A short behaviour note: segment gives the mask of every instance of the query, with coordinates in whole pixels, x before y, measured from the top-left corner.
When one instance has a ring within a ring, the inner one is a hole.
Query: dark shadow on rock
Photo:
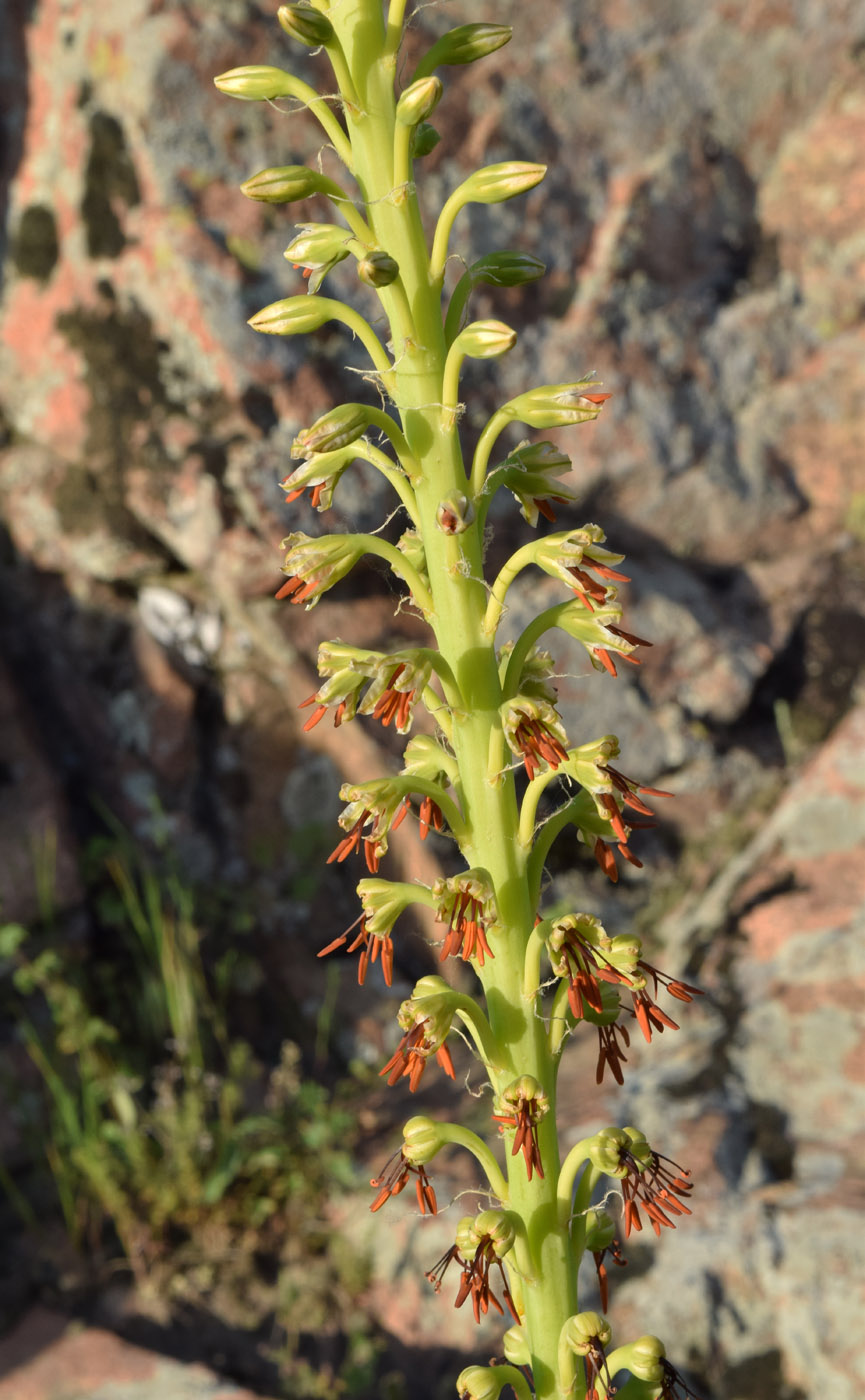
[[[7,221],[8,217],[9,188],[22,157],[29,102],[27,50],[24,32],[33,14],[36,0],[6,0],[0,7],[0,269],[5,259],[8,241]]]

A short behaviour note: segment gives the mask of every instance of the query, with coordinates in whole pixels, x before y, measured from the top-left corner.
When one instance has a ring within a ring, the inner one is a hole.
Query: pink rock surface
[[[221,1379],[203,1365],[183,1365],[124,1342],[109,1332],[72,1323],[58,1314],[39,1308],[30,1312],[0,1344],[0,1400],[255,1400],[251,1392]]]

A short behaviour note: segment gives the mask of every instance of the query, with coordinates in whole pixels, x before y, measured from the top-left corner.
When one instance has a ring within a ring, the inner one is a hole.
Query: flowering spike
[[[436,976],[422,977],[398,1009],[399,1041],[379,1074],[416,1092],[430,1059],[453,1079],[450,1035],[456,1028],[482,1063],[493,1091],[492,1118],[504,1140],[504,1170],[488,1145],[466,1127],[417,1115],[405,1125],[402,1146],[372,1183],[374,1215],[412,1184],[421,1216],[439,1209],[426,1167],[445,1142],[473,1153],[500,1208],[461,1220],[454,1243],[428,1274],[437,1292],[450,1265],[457,1265],[455,1306],[514,1319],[503,1345],[508,1364],[468,1368],[457,1383],[461,1400],[497,1400],[506,1384],[523,1400],[535,1393],[609,1400],[621,1372],[631,1371],[622,1393],[651,1391],[656,1400],[689,1400],[690,1394],[654,1337],[607,1352],[611,1332],[603,1314],[576,1311],[577,1246],[593,1254],[603,1308],[608,1302],[608,1264],[625,1264],[613,1221],[588,1205],[599,1172],[622,1184],[625,1237],[648,1220],[657,1234],[689,1212],[690,1176],[633,1129],[609,1128],[573,1148],[560,1166],[553,1108],[559,1057],[584,1024],[597,1036],[596,1078],[624,1082],[633,1019],[645,1040],[676,1026],[665,997],[688,1004],[700,990],[657,969],[632,934],[612,935],[588,914],[540,917],[544,862],[554,840],[569,827],[614,883],[620,861],[641,865],[630,844],[634,830],[654,823],[653,799],[664,795],[619,771],[619,740],[612,734],[571,747],[556,707],[556,676],[564,667],[538,643],[556,627],[582,646],[594,671],[614,677],[650,643],[625,624],[619,591],[630,574],[597,523],[539,532],[492,576],[487,525],[494,494],[504,487],[534,527],[577,502],[580,490],[563,444],[523,442],[495,464],[495,446],[518,422],[540,431],[592,423],[610,397],[594,375],[517,391],[481,427],[472,461],[463,458],[465,357],[492,360],[514,346],[516,334],[503,320],[473,319],[468,304],[475,289],[521,287],[543,275],[544,262],[522,249],[491,250],[467,265],[449,245],[457,217],[470,202],[493,205],[537,188],[547,169],[534,161],[504,160],[470,171],[444,202],[427,247],[414,163],[439,141],[429,121],[443,93],[438,68],[475,61],[509,40],[509,26],[473,22],[445,32],[407,72],[404,2],[301,0],[279,6],[280,27],[305,47],[324,47],[337,89],[323,94],[281,69],[262,65],[233,70],[216,81],[223,91],[250,101],[291,97],[323,129],[329,150],[353,175],[350,191],[323,174],[317,163],[261,169],[242,186],[249,199],[271,206],[314,197],[331,201],[336,223],[302,223],[285,251],[298,293],[263,307],[249,323],[264,334],[289,337],[335,323],[349,329],[375,370],[356,402],[337,403],[297,432],[283,486],[289,506],[305,498],[317,512],[330,509],[341,477],[359,457],[386,478],[409,519],[395,546],[384,534],[288,535],[279,597],[310,608],[367,553],[385,562],[414,604],[398,624],[407,641],[417,640],[415,607],[434,635],[428,644],[369,650],[333,640],[318,650],[319,686],[299,706],[304,730],[366,716],[381,725],[389,750],[413,730],[397,774],[341,787],[340,836],[328,863],[361,854],[369,875],[358,883],[359,918],[319,952],[356,954],[359,983],[379,961],[386,986],[394,980],[395,926],[410,904],[431,909],[441,930],[440,959],[461,989]],[[424,884],[378,878],[391,835],[415,813],[418,838],[444,833],[425,861],[441,857],[444,873]],[[563,594],[503,646],[497,638],[511,584],[529,563],[556,580]],[[325,276],[354,257],[361,297],[375,309],[376,329],[350,304],[320,295]],[[489,1001],[488,1015],[466,991],[452,957],[469,963]],[[544,955],[558,984],[546,1016]]]

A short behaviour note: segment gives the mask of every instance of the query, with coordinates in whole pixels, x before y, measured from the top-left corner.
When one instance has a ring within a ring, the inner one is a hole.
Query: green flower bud
[[[404,1140],[403,1155],[406,1161],[415,1166],[425,1165],[432,1160],[444,1144],[439,1123],[427,1117],[420,1115],[408,1119],[403,1128],[403,1136]]]
[[[623,1361],[623,1367],[627,1367],[637,1379],[653,1384],[660,1384],[665,1376],[660,1362],[666,1355],[665,1347],[660,1339],[651,1335],[645,1335],[621,1350],[627,1353],[627,1359]]]
[[[290,94],[295,80],[292,75],[277,67],[264,65],[249,65],[230,70],[214,78],[214,83],[221,92],[239,99],[248,101],[271,100]]]
[[[361,404],[350,403],[341,405],[323,415],[310,427],[301,431],[292,443],[290,454],[293,459],[307,459],[318,453],[325,453],[346,448],[363,434],[369,423],[369,410]]]
[[[248,320],[249,327],[266,334],[285,335],[301,334],[317,330],[328,321],[335,318],[335,314],[340,309],[340,304],[329,299],[316,296],[302,295],[283,299],[264,308]]]
[[[463,1370],[457,1378],[456,1388],[461,1400],[497,1400],[509,1377],[500,1375],[501,1367],[473,1365]]]
[[[504,46],[512,36],[511,26],[486,23],[473,23],[459,26],[444,34],[432,47],[418,65],[415,71],[414,80],[433,72],[439,66],[468,64],[484,57]]]
[[[334,40],[334,30],[329,20],[318,10],[309,5],[281,5],[277,12],[277,18],[281,27],[288,36],[311,48],[326,45]]]
[[[504,406],[509,417],[538,429],[574,425],[597,418],[602,403],[611,396],[590,393],[586,391],[599,382],[590,375],[577,382],[542,386],[519,396]]]
[[[257,201],[274,204],[301,200],[318,193],[334,191],[335,186],[326,177],[302,165],[267,168],[250,177],[240,185],[240,190],[248,197]]]
[[[443,93],[443,86],[439,78],[430,76],[413,81],[401,94],[396,107],[396,121],[406,127],[416,127],[430,115],[438,104]]]
[[[318,290],[325,275],[336,265],[350,255],[346,243],[350,236],[346,229],[327,224],[309,224],[302,227],[284,253],[284,257],[294,266],[303,268],[309,280],[308,291],[313,294]]]
[[[441,138],[437,130],[429,122],[422,122],[414,129],[411,153],[413,158],[420,159],[431,153],[439,143]]]
[[[456,338],[451,352],[478,359],[496,358],[510,350],[516,342],[518,333],[502,322],[494,320],[473,322],[465,327]]]
[[[506,467],[516,467],[528,473],[555,473],[560,470],[566,471],[572,469],[572,459],[556,445],[548,441],[533,443],[526,440],[510,453],[501,466]]]
[[[513,161],[499,163],[484,167],[474,173],[457,188],[463,204],[470,203],[496,204],[523,194],[535,187],[545,176],[547,167],[539,164]]]
[[[436,511],[436,522],[439,529],[446,535],[455,535],[463,533],[471,524],[475,517],[475,508],[465,495],[461,494],[440,503]]]
[[[504,250],[485,255],[472,264],[468,271],[473,284],[481,283],[494,286],[513,287],[533,282],[541,278],[546,272],[545,264],[530,254],[519,251]]]
[[[360,280],[373,288],[383,288],[394,282],[399,274],[399,266],[395,259],[382,250],[371,250],[357,263],[357,273]]]
[[[596,1312],[588,1311],[572,1316],[566,1323],[562,1332],[562,1340],[576,1355],[585,1355],[596,1343],[604,1346],[610,1341],[612,1334],[611,1326],[606,1319]]]
[[[524,1327],[518,1324],[509,1328],[502,1340],[503,1351],[507,1361],[517,1366],[531,1366],[531,1353]]]
[[[570,458],[549,442],[533,444],[525,442],[512,452],[504,462],[489,474],[484,486],[485,492],[494,490],[500,484],[504,484],[517,500],[524,519],[536,528],[540,513],[550,520],[555,520],[554,504],[571,504],[579,498],[579,492],[558,479],[571,470],[572,463]]]

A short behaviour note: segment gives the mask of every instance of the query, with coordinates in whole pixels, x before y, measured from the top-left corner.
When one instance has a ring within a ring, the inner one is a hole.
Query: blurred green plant
[[[39,1074],[41,1105],[35,1115],[18,1094],[18,1127],[35,1157],[42,1153],[50,1169],[68,1232],[77,1246],[99,1251],[111,1225],[138,1284],[189,1299],[225,1282],[224,1259],[235,1258],[234,1275],[254,1269],[253,1258],[270,1257],[283,1272],[274,1290],[277,1317],[290,1337],[306,1330],[311,1309],[330,1310],[348,1269],[357,1288],[359,1261],[336,1257],[326,1214],[326,1190],[353,1182],[348,1153],[353,1118],[324,1087],[302,1075],[299,1046],[285,1040],[276,1066],[266,1071],[246,1041],[229,1035],[226,1013],[228,982],[237,957],[228,954],[206,969],[194,890],[175,871],[158,869],[119,831],[91,853],[89,868],[95,920],[102,937],[109,937],[114,967],[106,974],[105,958],[87,958],[58,932],[53,893],[53,846],[43,841],[36,866],[41,920],[32,932],[15,922],[0,926],[0,994],[12,1015],[16,1035]],[[34,1206],[6,1168],[0,1184],[26,1223],[33,1224]],[[301,1271],[307,1285],[300,1311],[291,1279]]]

